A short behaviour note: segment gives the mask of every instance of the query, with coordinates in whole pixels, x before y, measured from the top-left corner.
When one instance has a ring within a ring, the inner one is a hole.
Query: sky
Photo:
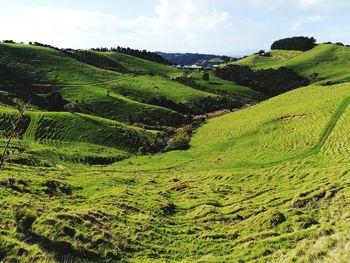
[[[282,38],[294,36],[314,36],[320,43],[329,41],[350,44],[350,19],[348,19],[350,0],[59,0],[0,0],[0,40],[10,39],[19,42],[35,41],[63,48],[77,48],[86,49],[96,47],[112,47],[121,46],[153,51],[176,52],[190,52],[229,55],[243,55],[263,49],[268,50],[273,41]]]

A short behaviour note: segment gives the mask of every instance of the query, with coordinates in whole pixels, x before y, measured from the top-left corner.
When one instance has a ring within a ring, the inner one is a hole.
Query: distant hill
[[[207,54],[189,53],[174,53],[154,52],[157,54],[161,56],[166,60],[174,64],[179,65],[189,65],[198,64],[203,65],[203,62],[208,62],[212,61],[212,63],[216,63],[214,64],[228,62],[232,60],[232,58],[227,56],[223,56]]]
[[[350,47],[339,44],[320,44],[312,49],[305,52],[300,51],[278,50],[273,50],[266,55],[262,56],[263,55],[256,54],[249,56],[234,63],[243,66],[248,66],[255,70],[262,69],[268,69],[270,68],[277,69],[281,67],[287,67],[292,69],[300,75],[309,78],[311,82],[316,82],[320,84],[335,84],[341,82],[348,82],[350,79],[350,70],[347,65],[350,57]]]

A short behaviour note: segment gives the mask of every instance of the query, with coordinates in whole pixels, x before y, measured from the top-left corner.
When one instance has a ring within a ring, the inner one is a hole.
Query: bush
[[[36,216],[29,212],[25,210],[20,209],[16,209],[14,212],[14,215],[16,223],[16,231],[19,232],[23,233],[27,233],[31,232],[31,230],[32,226],[36,219]]]
[[[179,132],[176,136],[169,141],[167,146],[166,149],[166,150],[170,151],[171,150],[187,150],[189,147],[190,136],[185,132]]]

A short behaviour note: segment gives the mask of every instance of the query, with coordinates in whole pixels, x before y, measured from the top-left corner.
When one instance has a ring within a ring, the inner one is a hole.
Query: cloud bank
[[[263,48],[267,49],[272,42],[278,38],[296,35],[304,35],[313,36],[322,41],[345,41],[350,23],[346,21],[339,21],[338,12],[350,6],[350,0],[248,0],[242,1],[234,0],[158,0],[154,2],[153,11],[151,15],[122,18],[116,14],[118,12],[111,7],[110,14],[96,10],[73,9],[66,6],[56,7],[58,5],[36,6],[34,0],[31,6],[20,11],[14,10],[7,12],[3,10],[0,16],[0,39],[12,39],[16,41],[36,41],[62,47],[82,48],[126,46],[142,49],[168,51],[218,53],[232,55],[234,51],[245,50],[251,51]],[[342,27],[345,31],[341,34]]]

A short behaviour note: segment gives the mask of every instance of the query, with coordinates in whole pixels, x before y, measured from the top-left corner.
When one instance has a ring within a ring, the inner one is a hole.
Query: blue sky
[[[314,36],[320,43],[328,41],[350,43],[350,20],[347,13],[350,7],[350,0],[192,0],[70,0],[25,0],[17,1],[0,0],[0,39],[11,39],[24,42],[37,41],[61,47],[82,48],[124,46],[155,51],[178,52],[193,52],[238,55],[261,49],[267,49],[274,40],[285,37],[300,35]]]

